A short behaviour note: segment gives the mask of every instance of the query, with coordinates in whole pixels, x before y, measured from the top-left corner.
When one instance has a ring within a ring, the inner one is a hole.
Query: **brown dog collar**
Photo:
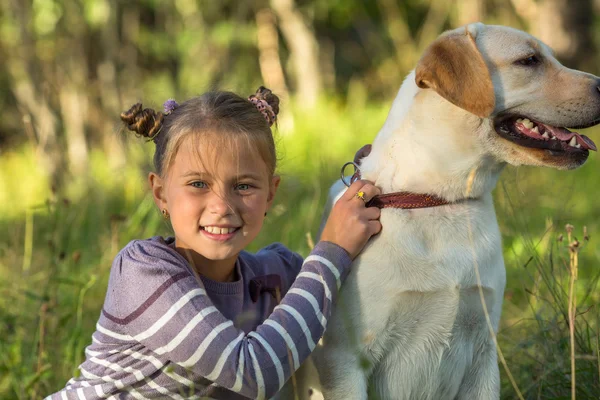
[[[446,205],[451,203],[442,198],[432,195],[422,194],[418,194],[407,192],[394,192],[376,196],[366,203],[366,207],[389,208],[411,209],[435,207],[438,206]]]
[[[376,196],[366,203],[366,207],[389,208],[412,209],[434,207],[451,204],[451,203],[442,198],[433,195],[425,194],[419,194],[408,192],[393,192]],[[341,171],[341,180],[348,188],[351,183],[361,178],[360,173],[359,164],[355,161],[353,162],[348,162],[343,165]],[[354,173],[350,179],[350,183],[346,182],[344,174],[344,170],[349,165],[354,165]]]

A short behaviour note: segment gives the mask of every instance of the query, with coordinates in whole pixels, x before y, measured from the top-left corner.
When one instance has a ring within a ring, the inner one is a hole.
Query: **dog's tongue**
[[[595,144],[591,139],[584,135],[581,135],[578,133],[570,131],[568,129],[560,127],[555,127],[548,125],[544,124],[544,128],[548,131],[552,133],[556,138],[562,141],[569,141],[575,136],[577,143],[581,145],[581,148],[590,150],[597,151]]]

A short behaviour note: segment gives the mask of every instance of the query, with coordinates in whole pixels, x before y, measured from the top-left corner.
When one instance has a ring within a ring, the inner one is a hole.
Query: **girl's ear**
[[[281,180],[279,176],[272,176],[269,188],[269,192],[267,200],[267,208],[270,208],[272,204],[277,190]]]
[[[148,181],[153,195],[154,201],[158,208],[162,210],[167,208],[167,202],[164,193],[164,181],[159,175],[154,172],[150,172],[148,176]]]

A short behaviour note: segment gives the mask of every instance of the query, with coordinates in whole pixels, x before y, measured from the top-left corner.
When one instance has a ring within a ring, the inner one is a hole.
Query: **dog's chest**
[[[481,305],[478,281],[481,282],[482,292],[492,312],[499,312],[498,304],[501,300],[505,279],[499,231],[490,198],[490,204],[481,204],[471,207],[446,207],[446,213],[443,209],[419,210],[427,212],[406,212],[402,210],[382,210],[382,235],[372,241],[355,263],[349,279],[351,285],[357,287],[355,304],[360,310],[360,323],[366,336],[372,333],[372,348],[375,352],[378,342],[384,352],[389,340],[408,342],[421,339],[447,344],[452,332],[458,330],[468,330],[481,323]]]

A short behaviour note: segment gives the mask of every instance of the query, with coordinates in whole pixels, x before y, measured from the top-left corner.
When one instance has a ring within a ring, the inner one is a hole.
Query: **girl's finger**
[[[371,220],[378,220],[380,217],[381,211],[379,208],[375,207],[367,207],[362,213],[362,214],[366,219]]]
[[[353,199],[357,194],[364,185],[365,187],[365,182],[361,180],[357,180],[350,185],[346,191],[342,196],[340,199],[345,199],[343,200],[349,201]]]
[[[381,223],[377,220],[372,220],[368,222],[369,226],[369,228],[368,228],[372,235],[378,234],[381,231],[382,227]]]

